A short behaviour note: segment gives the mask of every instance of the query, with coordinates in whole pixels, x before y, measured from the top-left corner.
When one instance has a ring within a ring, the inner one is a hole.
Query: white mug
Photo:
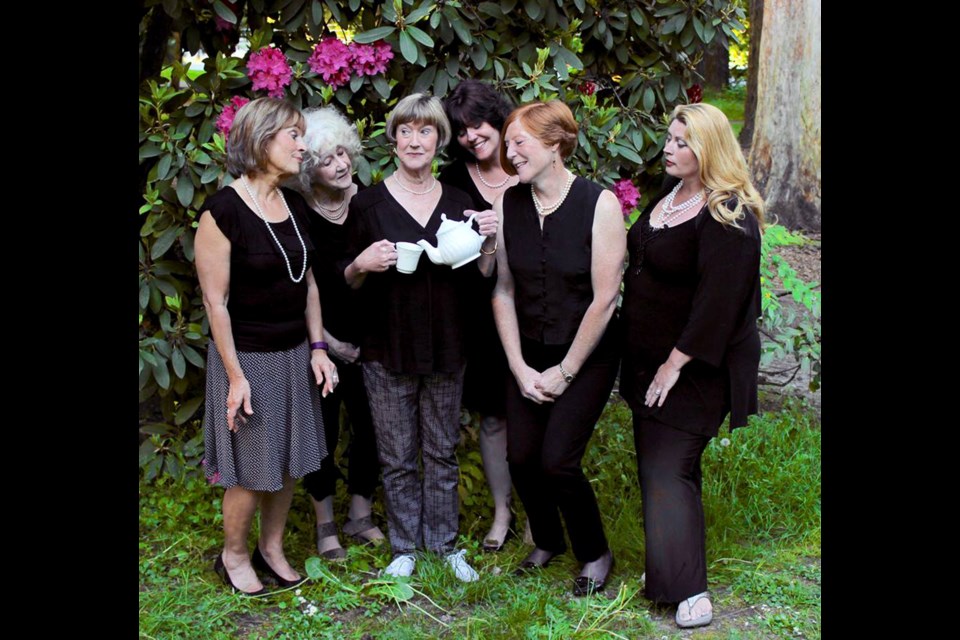
[[[396,242],[395,244],[398,256],[396,266],[398,272],[408,274],[413,273],[416,269],[423,251],[421,247],[416,244],[405,242]]]

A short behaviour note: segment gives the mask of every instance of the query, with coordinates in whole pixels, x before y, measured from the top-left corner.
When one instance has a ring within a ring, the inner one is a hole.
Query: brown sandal
[[[336,524],[333,522],[326,523],[319,523],[316,525],[317,537],[317,546],[318,554],[323,558],[329,561],[336,562],[341,562],[347,559],[347,552],[341,545],[324,551],[320,551],[320,542],[325,538],[332,537],[336,537],[338,533]]]
[[[375,547],[379,546],[384,542],[384,538],[369,538],[361,534],[374,530],[382,534],[370,516],[365,516],[357,519],[348,519],[342,528],[342,532],[350,537],[357,542],[365,546],[371,546]]]

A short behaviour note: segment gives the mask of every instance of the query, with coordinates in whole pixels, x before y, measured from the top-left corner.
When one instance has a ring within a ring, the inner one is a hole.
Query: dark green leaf
[[[185,344],[180,347],[183,354],[187,361],[200,368],[204,368],[205,364],[202,357],[194,348]]]
[[[185,258],[192,263],[194,260],[194,234],[188,231],[186,231],[181,237],[181,242]]]
[[[496,59],[494,61],[494,67],[497,79],[502,80],[505,76],[505,70],[502,63]]]
[[[586,7],[585,2],[585,0],[574,0],[574,3],[577,9],[582,13],[584,12]]]
[[[481,2],[478,6],[478,11],[481,13],[491,17],[502,18],[504,14],[500,6],[492,2]]]
[[[145,309],[149,301],[150,289],[146,283],[142,283],[139,289],[139,309]]]
[[[367,44],[380,40],[393,33],[397,29],[393,26],[384,26],[382,27],[378,27],[362,33],[358,34],[353,38],[355,42]]]
[[[642,27],[644,23],[643,13],[637,8],[635,7],[630,10],[630,15],[635,24]]]
[[[155,446],[150,439],[146,439],[139,447],[139,466],[143,467],[153,459],[156,455],[155,450]]]
[[[214,10],[219,17],[232,24],[237,24],[237,16],[220,0],[214,0],[213,3]]]
[[[211,164],[206,167],[201,177],[201,184],[207,184],[216,180],[217,180],[220,174],[221,170],[219,166],[214,164]]]
[[[447,74],[452,77],[456,77],[460,69],[459,60],[455,57],[449,57],[446,62],[445,66],[447,71]]]
[[[143,361],[151,365],[155,365],[157,361],[153,354],[148,351],[144,349],[140,349],[139,354]]]
[[[192,417],[204,400],[204,397],[200,396],[189,400],[180,405],[174,415],[175,423],[177,425],[181,425],[188,421]]]
[[[311,7],[311,11],[312,21],[314,25],[321,25],[323,22],[323,9],[321,3],[317,0],[312,0]]]
[[[669,15],[673,15],[680,12],[684,10],[684,6],[679,3],[674,4],[669,4],[662,8],[657,10],[654,14],[655,17],[664,17]]]
[[[356,75],[351,78],[349,86],[352,92],[357,93],[363,85],[364,80],[364,76]]]
[[[371,77],[371,83],[380,96],[385,99],[389,98],[391,91],[389,84],[383,76],[379,75]]]
[[[702,22],[698,16],[694,15],[693,20],[693,25],[696,33],[698,37],[702,40],[704,39],[704,26]]]
[[[517,3],[517,0],[501,0],[500,7],[504,15],[508,15],[515,7]]]
[[[413,92],[425,92],[429,91],[433,84],[437,72],[437,68],[435,64],[427,66],[414,83]]]
[[[448,88],[449,80],[450,76],[443,71],[438,71],[435,79],[433,93],[436,96],[441,98],[445,96]]]
[[[414,26],[408,25],[406,28],[406,32],[413,38],[425,46],[431,48],[435,46],[433,39],[429,35],[419,28]]]
[[[411,65],[417,61],[419,51],[415,42],[409,34],[404,31],[400,33],[399,39],[401,52],[403,56]]]
[[[473,41],[472,35],[464,22],[460,20],[455,20],[451,22],[453,28],[460,40],[465,45],[471,45]]]
[[[172,165],[173,157],[169,154],[167,154],[162,156],[158,162],[156,169],[157,169],[157,179],[162,180],[166,179]]]
[[[343,22],[343,18],[339,8],[339,0],[325,0],[325,2],[336,22],[341,23]]]
[[[524,0],[524,7],[526,12],[530,19],[535,21],[539,19],[543,11],[541,6],[539,0]]]
[[[704,43],[709,44],[713,39],[716,33],[715,27],[710,24],[704,25],[703,34],[703,39]]]
[[[688,24],[684,29],[681,35],[680,42],[682,47],[689,47],[693,40],[696,34],[694,29]]]
[[[576,54],[562,46],[558,46],[555,56],[560,59],[567,65],[579,70],[583,70],[583,64]]]
[[[160,387],[166,390],[170,388],[170,376],[166,364],[166,360],[161,360],[157,365],[153,366],[153,372],[155,380]]]
[[[648,86],[644,89],[643,96],[643,107],[646,112],[651,112],[655,104],[656,97],[652,88]]]
[[[179,202],[184,207],[188,207],[192,201],[194,193],[194,186],[192,181],[186,172],[182,172],[178,177],[176,191]]]
[[[182,476],[182,466],[178,458],[171,454],[164,456],[165,468],[167,474],[173,478],[179,480]]]
[[[425,0],[420,6],[409,13],[406,17],[405,21],[408,26],[420,20],[428,14],[432,8],[431,3]],[[432,46],[431,44],[426,46]]]
[[[472,48],[470,52],[470,57],[474,65],[476,71],[482,71],[486,64],[488,56],[486,49],[482,46],[478,45]]]
[[[142,425],[139,429],[141,433],[153,435],[167,435],[170,431],[170,427],[166,424],[153,422]],[[149,442],[150,446],[149,448],[152,453],[154,447],[153,443]],[[141,445],[141,449],[143,449],[143,445]]]
[[[151,248],[151,259],[156,260],[163,256],[172,245],[182,228],[177,226],[172,226],[164,231],[157,239]]]
[[[165,296],[174,297],[178,296],[178,291],[172,283],[165,279],[158,278],[153,281],[155,285]]]
[[[350,0],[349,2],[349,6],[352,12],[353,11],[357,11],[360,5],[361,0]]]
[[[157,454],[146,464],[144,477],[146,481],[150,482],[154,480],[158,475],[163,462],[163,458]]]
[[[620,155],[637,164],[643,164],[642,158],[634,151],[622,145],[617,145],[617,149]]]
[[[671,102],[675,101],[680,91],[680,79],[676,76],[666,76],[664,83],[664,96],[667,101]]]
[[[139,157],[141,163],[145,158],[154,157],[163,153],[162,149],[158,145],[148,143],[148,144],[141,146],[139,150]]]
[[[429,23],[432,29],[436,29],[440,25],[441,17],[441,12],[435,11],[430,18]]]

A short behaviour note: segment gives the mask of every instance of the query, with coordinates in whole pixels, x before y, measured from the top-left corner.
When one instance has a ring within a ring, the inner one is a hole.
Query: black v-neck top
[[[457,373],[466,362],[464,322],[468,311],[468,298],[474,294],[476,263],[472,262],[457,269],[432,263],[424,251],[414,274],[402,274],[393,267],[382,273],[368,273],[359,291],[361,360],[379,362],[392,372],[408,374]],[[351,201],[347,223],[347,260],[351,261],[372,243],[383,239],[415,243],[423,238],[435,247],[442,214],[455,221],[465,220],[463,211],[472,207],[471,199],[459,189],[441,184],[441,198],[424,228],[400,205],[382,182],[357,194]]]

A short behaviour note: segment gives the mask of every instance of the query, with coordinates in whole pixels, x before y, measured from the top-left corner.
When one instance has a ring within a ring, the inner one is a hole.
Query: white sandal
[[[687,604],[687,612],[688,616],[692,616],[693,608],[699,600],[706,598],[710,603],[709,592],[706,591],[690,597],[680,602],[675,617],[675,621],[678,626],[682,628],[691,628],[705,626],[711,623],[713,618],[712,604],[709,612],[698,617],[691,617],[687,620],[680,620],[680,609],[683,604]]]

